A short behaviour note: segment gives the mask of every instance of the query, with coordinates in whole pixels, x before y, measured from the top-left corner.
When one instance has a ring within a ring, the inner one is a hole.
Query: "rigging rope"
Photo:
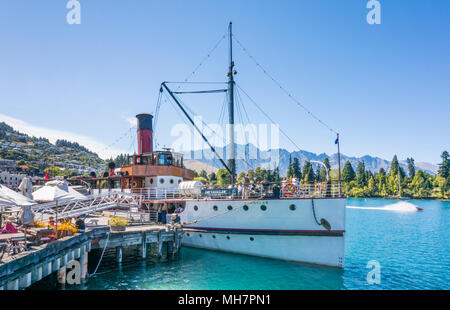
[[[234,34],[233,37],[238,44],[243,50],[246,55],[255,63],[257,67],[261,69],[264,74],[268,77],[290,98],[300,107],[306,111],[309,115],[315,119],[333,133],[338,134],[338,132],[336,131],[323,121],[320,119],[294,97],[292,96],[290,92],[283,87],[273,76],[268,73],[266,69],[259,64],[259,63],[248,51],[236,37]]]
[[[127,136],[128,136],[129,132],[130,131],[137,126],[133,125],[125,132],[121,135],[113,142],[106,146],[102,149],[99,151],[101,152],[111,148],[113,146]]]
[[[222,41],[226,38],[226,34],[224,34],[220,39],[209,52],[194,69],[184,80],[184,82],[187,82],[197,71],[203,64],[205,61],[209,59],[212,54],[218,47]],[[182,85],[179,85],[177,89],[178,90],[181,86]],[[183,83],[179,83],[181,84]]]
[[[253,100],[236,82],[235,84],[249,99],[273,124],[276,124],[270,116],[257,104],[255,100]],[[300,148],[281,128],[280,126],[279,128],[280,132],[299,150],[300,150]]]
[[[167,84],[174,83],[179,84],[177,88],[178,91],[180,89],[182,84],[219,84],[218,82],[208,82],[204,83],[198,82],[188,82],[197,71],[203,64],[207,59],[209,59],[213,52],[217,49],[221,42],[225,39],[226,35],[225,33],[209,52],[200,62],[189,75],[185,78],[183,82],[164,82]],[[156,143],[156,138],[155,140],[155,146],[159,145]],[[224,83],[224,82],[220,82],[220,84],[225,84]],[[202,120],[203,124],[207,126]],[[167,100],[164,101],[167,102]],[[158,111],[159,113],[159,108]]]

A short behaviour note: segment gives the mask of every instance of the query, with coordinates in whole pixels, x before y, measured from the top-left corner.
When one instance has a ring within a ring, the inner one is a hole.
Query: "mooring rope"
[[[311,200],[312,204],[312,209],[314,218],[317,224],[317,225],[322,226],[322,222],[321,224],[317,219],[316,215],[315,210],[314,200],[313,199]]]
[[[320,222],[317,219],[315,211],[314,199],[311,199],[312,205],[312,209],[314,218],[317,224],[318,225],[323,227],[328,230],[331,230],[331,226],[330,224],[326,219],[322,218]]]
[[[98,263],[92,275],[90,275],[90,277],[94,276],[96,273],[99,267],[103,257],[109,240],[110,234],[110,232],[108,232],[107,238],[100,258]]]

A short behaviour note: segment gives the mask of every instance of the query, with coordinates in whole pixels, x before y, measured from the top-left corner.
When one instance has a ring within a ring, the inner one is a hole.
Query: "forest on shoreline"
[[[400,197],[422,199],[448,199],[450,195],[450,157],[448,152],[444,151],[441,156],[442,161],[439,165],[439,170],[436,176],[415,168],[413,158],[407,158],[407,171],[400,166],[396,154],[392,159],[389,172],[382,168],[376,173],[366,170],[364,162],[360,161],[355,169],[348,160],[341,171],[342,189],[346,196],[356,198],[367,198]],[[332,183],[338,181],[339,170],[331,170],[328,158],[323,161],[325,167],[318,165],[315,170],[312,163],[307,161],[301,168],[299,158],[290,158],[286,180],[299,179],[303,183],[327,182],[327,169]],[[268,169],[258,167],[245,172],[241,172],[238,177],[238,182],[242,181],[246,174],[252,183],[260,183],[265,179],[269,182],[282,182],[278,168]],[[225,185],[231,183],[230,173],[225,169],[219,169],[218,173],[212,173],[208,175],[205,171],[195,172],[195,179],[207,184]]]

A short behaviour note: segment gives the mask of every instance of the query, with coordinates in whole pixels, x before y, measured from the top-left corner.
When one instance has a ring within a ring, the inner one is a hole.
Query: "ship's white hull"
[[[342,268],[344,264],[345,199],[275,199],[273,200],[193,200],[187,201],[185,211],[180,214],[181,222],[185,224],[185,233],[183,237],[183,245],[188,246],[221,251],[313,264]],[[322,224],[321,219],[325,219],[329,226]]]

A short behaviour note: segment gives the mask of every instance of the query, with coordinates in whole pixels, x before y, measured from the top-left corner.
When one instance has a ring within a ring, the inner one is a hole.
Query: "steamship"
[[[233,92],[235,71],[232,56],[231,22],[229,28],[230,50],[230,63],[228,73],[228,100],[230,115],[231,157],[226,164],[195,125],[190,116],[180,103],[175,92],[170,89],[167,82],[162,83],[160,91],[165,91],[178,106],[206,142],[225,168],[230,172],[232,185],[215,187],[194,180],[194,172],[186,168],[183,161],[183,154],[167,149],[161,151],[153,150],[153,116],[145,113],[137,114],[137,154],[128,157],[128,163],[118,169],[111,165],[109,175],[89,179],[94,193],[104,191],[123,191],[139,194],[142,202],[141,209],[154,215],[158,209],[166,211],[168,220],[175,219],[183,226],[184,234],[181,242],[185,246],[305,263],[342,268],[344,264],[345,209],[346,199],[341,193],[340,183],[327,182],[314,184],[293,183],[256,185],[251,190],[247,184],[236,185],[234,138],[233,126],[234,122],[233,110],[234,98]]]

